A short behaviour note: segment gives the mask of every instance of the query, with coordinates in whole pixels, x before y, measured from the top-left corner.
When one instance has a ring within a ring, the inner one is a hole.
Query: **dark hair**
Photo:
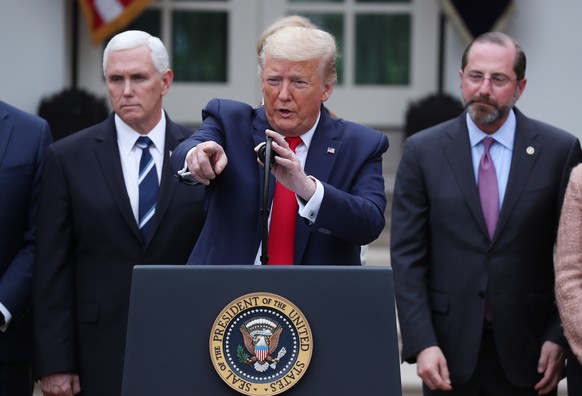
[[[461,70],[464,70],[467,64],[470,50],[475,43],[491,43],[506,47],[508,43],[512,43],[516,49],[516,53],[513,65],[514,71],[516,74],[516,79],[519,81],[525,77],[526,63],[526,57],[524,52],[520,45],[511,37],[503,33],[497,32],[487,32],[474,39],[465,50],[462,56]]]

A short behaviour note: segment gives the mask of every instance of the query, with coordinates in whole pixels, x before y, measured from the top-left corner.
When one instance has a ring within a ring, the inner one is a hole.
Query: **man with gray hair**
[[[104,50],[103,70],[113,112],[105,121],[60,140],[49,148],[39,203],[38,242],[33,299],[34,332],[37,374],[41,379],[41,387],[45,396],[72,395],[81,392],[85,396],[119,396],[121,391],[132,268],[138,264],[184,264],[204,222],[202,188],[193,188],[177,183],[169,167],[169,157],[172,150],[191,134],[190,130],[172,122],[162,107],[162,100],[173,80],[166,49],[159,39],[141,31],[127,31],[114,36]]]
[[[332,34],[316,28],[289,26],[278,29],[266,38],[259,56],[259,65],[264,105],[258,108],[230,100],[213,99],[204,107],[202,126],[175,150],[172,159],[173,170],[186,182],[206,185],[207,203],[207,221],[189,259],[188,264],[313,264],[360,265],[360,248],[377,238],[385,224],[384,213],[386,202],[382,172],[382,154],[389,148],[386,136],[367,127],[331,117],[322,106],[331,96],[336,80],[336,45]],[[270,177],[272,181],[268,201],[272,207],[269,225],[268,250],[263,251],[261,235],[261,198],[264,175],[263,164],[257,161],[257,151],[267,138],[273,138],[272,149],[276,154]]]

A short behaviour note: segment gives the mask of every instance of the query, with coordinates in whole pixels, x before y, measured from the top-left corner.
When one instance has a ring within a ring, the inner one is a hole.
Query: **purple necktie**
[[[483,139],[484,151],[479,164],[478,177],[478,187],[481,204],[484,217],[491,240],[494,234],[497,223],[499,211],[499,200],[497,179],[494,165],[489,152],[490,148],[494,141],[490,136]],[[492,320],[492,316],[489,295],[487,290],[485,305],[485,318],[488,322]]]
[[[483,138],[484,152],[479,163],[478,178],[478,187],[481,204],[484,217],[490,238],[492,239],[494,234],[497,223],[499,211],[499,199],[498,186],[495,168],[489,151],[494,139],[490,137]]]

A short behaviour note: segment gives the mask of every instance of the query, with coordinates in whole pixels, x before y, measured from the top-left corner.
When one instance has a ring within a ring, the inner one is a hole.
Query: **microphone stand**
[[[269,260],[268,255],[268,222],[270,211],[269,193],[270,175],[273,155],[271,145],[273,139],[268,136],[265,147],[264,170],[263,192],[262,197],[262,207],[261,211],[262,219],[262,235],[261,265],[267,265]]]

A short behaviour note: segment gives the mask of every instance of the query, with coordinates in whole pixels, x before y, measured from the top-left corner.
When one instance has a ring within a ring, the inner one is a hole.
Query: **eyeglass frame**
[[[485,77],[483,73],[475,71],[467,72],[467,73],[463,72],[463,76],[471,83],[479,86],[483,84],[484,80],[489,80],[491,85],[497,88],[502,88],[511,82],[516,81],[520,81],[516,78],[511,78],[505,74],[499,73],[494,74],[489,77]],[[500,80],[500,76],[502,79]]]

